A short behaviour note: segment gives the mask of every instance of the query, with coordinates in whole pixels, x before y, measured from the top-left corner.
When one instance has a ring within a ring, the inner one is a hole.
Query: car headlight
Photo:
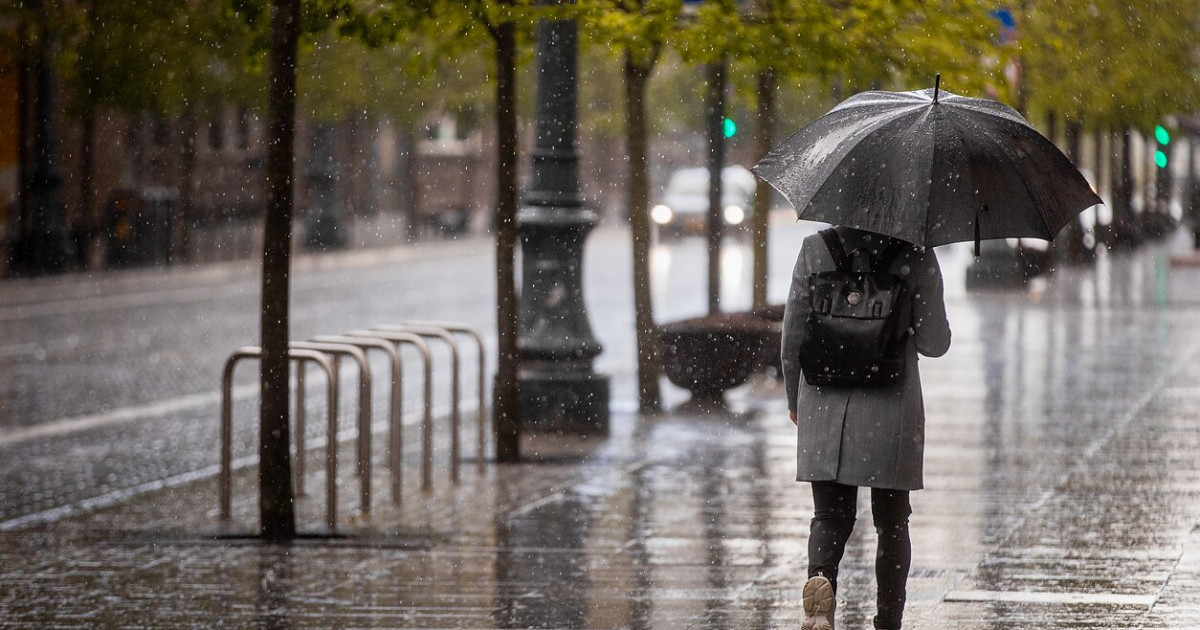
[[[656,223],[660,225],[665,225],[671,222],[673,218],[673,211],[666,205],[659,204],[652,207],[650,214],[651,219]]]
[[[745,210],[741,206],[735,205],[725,206],[723,214],[727,224],[734,225],[740,225],[745,220],[746,216]]]

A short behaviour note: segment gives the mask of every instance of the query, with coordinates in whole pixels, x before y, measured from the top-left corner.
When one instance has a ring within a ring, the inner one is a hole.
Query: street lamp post
[[[573,20],[545,21],[538,24],[538,69],[536,125],[536,144],[532,154],[532,184],[517,215],[522,255],[522,289],[519,305],[519,375],[521,422],[528,430],[579,433],[607,432],[609,420],[609,378],[594,371],[593,359],[603,351],[592,332],[582,296],[582,257],[584,241],[597,222],[596,214],[584,205],[580,189],[576,143],[576,99],[577,25]]]

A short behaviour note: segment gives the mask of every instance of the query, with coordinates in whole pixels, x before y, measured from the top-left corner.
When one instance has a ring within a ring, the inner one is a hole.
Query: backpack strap
[[[835,264],[836,269],[840,271],[849,271],[851,264],[840,238],[836,231],[832,228],[826,228],[819,232]]]
[[[891,266],[902,252],[909,244],[898,239],[891,239],[891,242],[885,247],[881,253],[878,261],[879,267],[878,271],[888,271]]]

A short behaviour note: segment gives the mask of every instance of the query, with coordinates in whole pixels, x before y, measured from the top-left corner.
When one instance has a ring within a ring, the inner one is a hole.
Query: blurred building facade
[[[265,166],[265,119],[255,109],[231,103],[177,117],[100,108],[86,121],[68,107],[72,97],[61,82],[54,93],[55,158],[60,184],[57,193],[70,237],[76,270],[151,264],[188,264],[253,256],[260,248]],[[411,125],[352,111],[329,123],[300,117],[296,129],[296,243],[303,248],[319,177],[314,174],[317,128],[332,128],[333,212],[345,247],[391,245],[491,230],[495,198],[495,134],[491,115],[476,115],[465,121],[445,111],[431,111]],[[11,274],[14,236],[22,233],[25,186],[34,149],[30,132],[37,100],[28,71],[13,52],[0,47],[0,278]],[[585,201],[607,223],[627,221],[625,180],[628,168],[620,128],[579,136],[580,176]],[[667,142],[652,142],[652,196],[656,196],[674,168],[702,164],[706,144],[700,134],[675,129]],[[518,166],[522,181],[528,181],[530,166],[527,150],[533,145],[533,120],[521,120],[522,161]],[[730,162],[749,164],[748,143],[740,136],[730,141]],[[17,24],[0,22],[0,29],[16,35]],[[597,104],[580,101],[581,116]]]
[[[22,128],[20,90],[22,82],[20,76],[21,69],[11,51],[0,48],[0,241],[7,242],[12,234],[12,225],[17,219],[19,187],[19,168],[21,141],[20,136]],[[15,34],[16,24],[0,20],[0,31],[9,35]],[[0,268],[7,268],[7,264],[0,260]]]
[[[85,126],[59,109],[57,149],[66,219],[75,245],[76,269],[97,269],[138,264],[193,263],[249,257],[259,250],[264,183],[266,125],[261,113],[231,104],[203,117],[165,116],[106,110],[97,112],[92,122],[91,177],[85,176]],[[392,121],[352,113],[334,122],[335,204],[346,247],[389,245],[491,230],[495,192],[494,134],[487,124],[465,129],[449,114],[433,113],[411,130]],[[20,231],[21,201],[22,144],[32,95],[15,61],[0,58],[0,243],[0,277],[9,273],[12,237]],[[626,170],[619,142],[581,141],[585,195],[605,220],[624,220],[622,183]],[[315,121],[297,120],[296,215],[297,241],[302,244],[311,184],[307,174],[313,154]],[[522,125],[522,145],[532,141],[532,120]],[[529,167],[527,158],[520,166],[524,176]]]

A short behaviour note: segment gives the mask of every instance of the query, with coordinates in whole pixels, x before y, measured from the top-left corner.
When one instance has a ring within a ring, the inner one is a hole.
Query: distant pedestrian
[[[916,355],[940,356],[948,350],[951,335],[945,312],[942,275],[933,250],[906,244],[897,247],[893,238],[838,225],[835,229],[846,252],[856,259],[880,260],[886,250],[897,251],[888,268],[905,282],[907,304],[904,313],[908,334],[903,343],[903,368],[898,381],[884,386],[817,386],[807,383],[800,369],[800,355],[806,332],[806,322],[813,307],[810,282],[814,273],[835,270],[835,260],[822,236],[813,234],[803,241],[795,267],[783,324],[782,363],[791,420],[798,428],[797,480],[811,482],[815,508],[808,547],[808,579],[803,586],[804,630],[833,630],[838,568],[856,520],[858,487],[871,487],[872,514],[878,537],[876,573],[878,588],[874,628],[892,630],[901,628],[911,554],[908,524],[911,511],[908,492],[923,487],[924,407]]]

